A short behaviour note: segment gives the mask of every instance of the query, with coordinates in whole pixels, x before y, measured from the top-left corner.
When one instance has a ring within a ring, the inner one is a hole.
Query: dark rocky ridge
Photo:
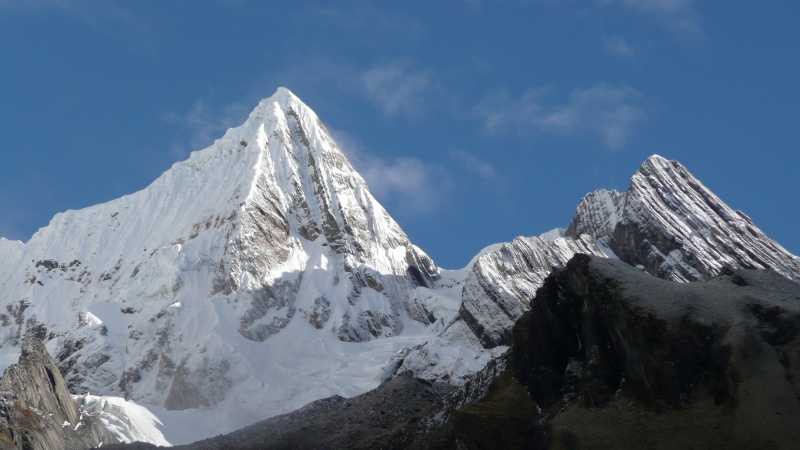
[[[800,286],[771,271],[738,270],[706,282],[679,284],[658,279],[616,260],[578,255],[563,269],[555,271],[540,288],[531,309],[515,326],[512,358],[516,374],[544,413],[536,417],[543,425],[538,435],[546,438],[545,448],[611,449],[620,448],[790,449],[800,442],[800,300]]]
[[[341,449],[450,449],[462,444],[461,440],[477,438],[468,434],[469,422],[473,416],[467,405],[488,397],[508,398],[507,390],[497,395],[493,386],[498,378],[507,379],[506,358],[498,358],[460,387],[423,381],[405,373],[392,378],[377,388],[364,394],[348,399],[336,396],[316,401],[296,411],[262,421],[232,433],[186,445],[171,447],[177,450],[226,450]],[[103,450],[149,450],[158,448],[150,444],[136,443],[103,446]],[[517,390],[512,391],[523,404],[530,404],[524,389],[516,385]],[[519,436],[515,435],[496,442],[519,442]],[[506,416],[498,416],[505,424]]]
[[[0,381],[0,449],[39,450],[87,449],[103,442],[118,442],[98,421],[90,417],[82,417],[77,405],[68,392],[63,378],[57,366],[46,350],[39,337],[32,333],[24,338],[18,363],[7,368]]]

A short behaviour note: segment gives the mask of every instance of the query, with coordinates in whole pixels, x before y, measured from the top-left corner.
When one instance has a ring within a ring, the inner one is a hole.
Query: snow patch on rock
[[[146,408],[132,401],[128,401],[120,397],[100,396],[86,394],[73,396],[78,405],[82,421],[86,417],[94,417],[104,426],[119,443],[125,443],[142,442],[164,447],[172,445],[164,437],[161,429],[163,424],[155,415]]]

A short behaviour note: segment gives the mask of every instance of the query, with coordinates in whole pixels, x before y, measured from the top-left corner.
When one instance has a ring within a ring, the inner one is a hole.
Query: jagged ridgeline
[[[789,278],[800,279],[800,260],[763,234],[745,214],[732,210],[678,163],[654,155],[639,168],[626,192],[598,191],[584,198],[567,230],[556,230],[483,249],[463,270],[444,270],[414,244],[376,199],[316,114],[288,90],[281,88],[258,104],[243,124],[171,168],[143,190],[97,206],[58,214],[26,243],[0,239],[0,362],[6,367],[18,359],[25,330],[39,328],[72,394],[116,395],[147,405],[163,422],[168,441],[189,442],[297,409],[311,402],[331,396],[351,397],[364,393],[401,374],[465,390],[464,402],[484,392],[486,368],[508,351],[514,323],[530,309],[530,301],[549,273],[580,253],[619,259],[661,278],[683,282],[710,278],[728,267],[771,269]]]

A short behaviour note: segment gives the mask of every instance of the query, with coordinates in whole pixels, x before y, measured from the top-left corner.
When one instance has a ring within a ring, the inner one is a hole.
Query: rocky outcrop
[[[625,193],[604,189],[600,189],[586,195],[578,205],[573,218],[566,230],[566,236],[578,236],[586,234],[598,239],[606,239],[613,235],[614,230],[621,219],[625,204],[626,197]]]
[[[550,272],[555,268],[563,266],[576,253],[585,253],[605,256],[603,249],[597,245],[594,239],[587,235],[574,238],[563,236],[558,229],[535,237],[519,237],[510,243],[502,245],[492,251],[477,257],[464,283],[460,316],[481,341],[486,349],[510,343],[510,331],[517,319],[528,309],[533,295]]]
[[[633,265],[642,265],[649,272],[659,277],[679,281],[701,280],[716,276],[727,268],[771,269],[790,279],[800,280],[800,260],[763,233],[745,213],[733,210],[679,163],[654,155],[647,159],[632,178],[628,190],[624,193],[602,190],[588,194],[579,205],[567,231],[567,235],[576,236],[586,233],[606,242],[619,258]]]
[[[540,288],[530,311],[516,324],[511,356],[516,374],[543,412],[531,417],[544,424],[537,434],[545,440],[542,448],[623,449],[630,448],[795,449],[800,435],[796,425],[800,412],[800,286],[772,271],[737,270],[709,281],[683,284],[661,280],[617,260],[577,255],[562,269],[555,271]]]
[[[27,450],[74,450],[90,448],[104,442],[118,442],[110,432],[98,421],[91,417],[81,415],[77,405],[70,395],[59,370],[37,336],[29,335],[24,339],[18,364],[9,366],[0,380],[0,448]]]

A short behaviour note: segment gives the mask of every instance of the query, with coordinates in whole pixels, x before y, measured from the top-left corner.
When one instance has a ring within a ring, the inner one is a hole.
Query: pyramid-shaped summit
[[[14,361],[25,326],[44,325],[51,336],[48,346],[57,357],[72,391],[115,394],[174,410],[217,405],[223,419],[215,419],[210,432],[220,432],[275,413],[287,411],[324,396],[353,394],[378,385],[392,353],[433,333],[454,315],[457,305],[429,289],[439,277],[435,264],[409,238],[378,202],[313,111],[286,88],[279,88],[274,95],[261,101],[242,125],[231,129],[206,149],[193,152],[187,160],[177,163],[145,189],[104,204],[58,214],[25,244],[6,245],[13,260],[0,273],[0,306],[14,316],[0,326],[0,352],[6,361]],[[237,414],[226,418],[222,404],[237,404]]]

